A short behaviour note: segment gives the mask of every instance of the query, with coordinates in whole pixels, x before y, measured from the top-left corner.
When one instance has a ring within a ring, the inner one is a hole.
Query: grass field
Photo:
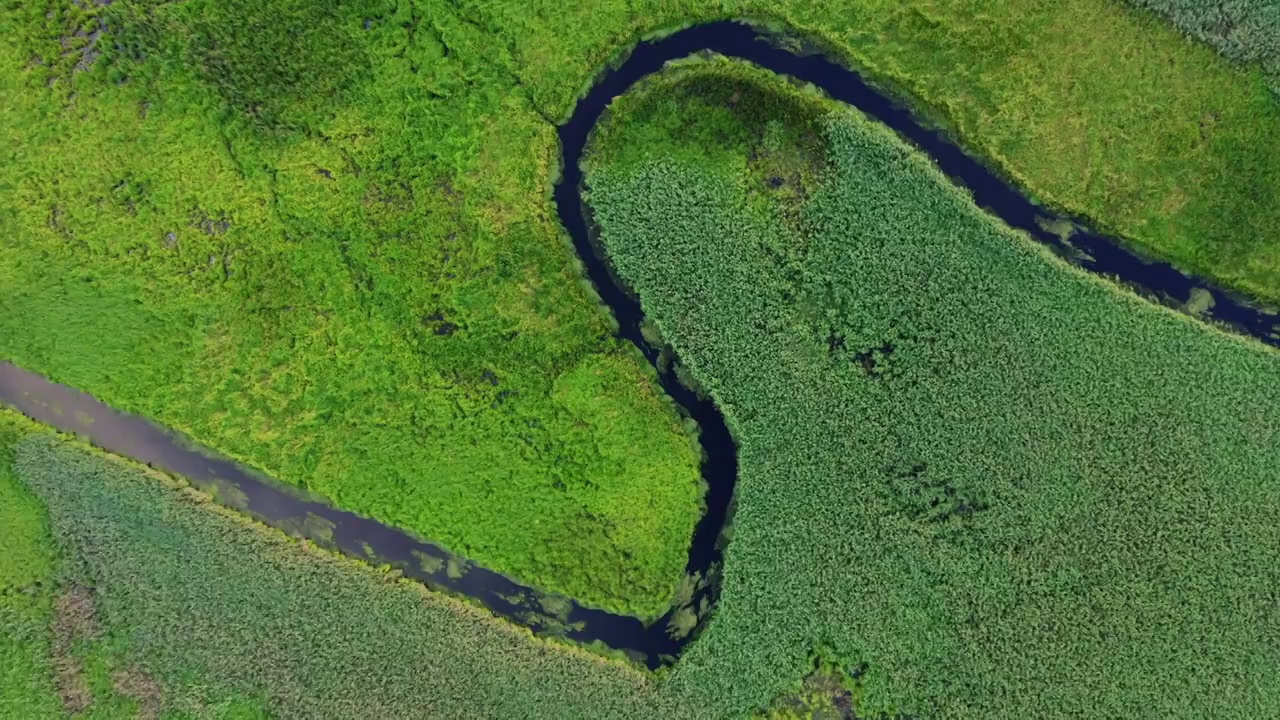
[[[683,63],[616,102],[592,147],[587,176],[604,243],[660,330],[723,409],[741,445],[739,495],[721,600],[710,627],[673,669],[655,678],[579,651],[545,643],[470,608],[346,559],[307,549],[142,471],[39,435],[16,444],[13,476],[47,506],[47,530],[64,559],[60,589],[89,585],[101,632],[77,654],[98,679],[128,668],[162,688],[160,708],[187,714],[211,707],[278,717],[367,716],[622,718],[794,717],[856,705],[861,717],[897,712],[930,718],[1125,717],[1270,717],[1277,713],[1280,624],[1274,611],[1280,499],[1278,353],[1224,334],[1075,271],[981,213],[924,160],[881,127],[816,95],[736,62]],[[99,680],[93,686],[97,717],[115,717],[139,706],[137,701]]]
[[[55,592],[53,575],[55,556],[43,506],[15,476],[13,464],[15,443],[32,429],[30,424],[15,414],[0,409],[0,545],[4,550],[0,565],[0,717],[55,717],[59,707],[49,671],[50,653],[47,629],[52,616],[52,599]]]
[[[323,10],[313,2],[174,5],[124,3],[87,10],[60,6],[50,20],[35,4],[5,10],[3,32],[23,41],[2,51],[4,95],[19,100],[0,110],[0,132],[18,142],[0,174],[6,247],[0,262],[0,355],[172,426],[285,480],[304,485],[343,506],[407,527],[495,569],[598,605],[643,615],[660,612],[674,590],[701,499],[696,450],[644,365],[613,341],[545,207],[543,193],[552,171],[552,129],[511,86],[508,71],[459,46],[448,62],[427,30],[410,39],[389,16],[367,31],[360,28],[368,6]],[[83,50],[76,26],[124,45],[87,72],[75,70],[79,49],[64,56],[59,34]],[[450,33],[470,28],[455,18]]]
[[[582,5],[368,0],[331,7],[299,0],[81,3],[50,1],[0,4],[0,77],[1,166],[0,356],[159,422],[351,509],[417,531],[482,564],[595,605],[648,616],[664,608],[674,589],[700,498],[696,451],[640,360],[612,340],[546,199],[557,153],[553,128],[598,68],[644,32],[732,14],[785,22],[916,98],[940,121],[1037,195],[1123,232],[1139,246],[1268,299],[1280,298],[1275,231],[1280,215],[1280,111],[1257,71],[1238,69],[1148,15],[1103,0],[837,4],[654,2]]]

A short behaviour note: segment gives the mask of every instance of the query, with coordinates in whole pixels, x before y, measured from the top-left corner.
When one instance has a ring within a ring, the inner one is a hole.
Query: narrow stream
[[[1277,317],[1164,263],[1145,261],[1110,238],[1080,230],[1066,240],[1046,228],[1063,221],[1084,224],[1036,205],[942,134],[925,126],[910,110],[868,85],[858,74],[815,54],[797,54],[781,48],[745,24],[720,21],[683,30],[664,38],[639,44],[621,65],[602,74],[559,130],[564,168],[553,195],[561,223],[567,229],[595,287],[618,321],[620,336],[633,343],[658,370],[661,386],[699,426],[704,456],[702,472],[707,485],[706,510],[694,529],[685,573],[701,580],[689,606],[711,608],[717,598],[723,548],[737,474],[736,449],[720,410],[676,381],[671,363],[660,362],[664,349],[648,345],[641,336],[642,308],[616,281],[592,244],[579,164],[590,133],[612,99],[669,61],[706,50],[743,59],[775,72],[815,84],[831,96],[881,121],[928,154],[952,181],[970,190],[976,202],[1013,227],[1023,230],[1081,268],[1109,276],[1143,295],[1176,307],[1191,301],[1193,290],[1213,301],[1202,316],[1279,347]],[[114,410],[90,396],[0,360],[0,401],[43,423],[83,437],[100,448],[188,479],[194,486],[214,493],[220,501],[261,521],[359,559],[389,564],[431,587],[467,597],[510,621],[579,642],[601,642],[655,668],[674,661],[710,618],[704,611],[695,632],[676,638],[667,630],[679,607],[652,623],[595,609],[521,585],[506,576],[474,564],[408,532],[328,505],[324,500],[265,477],[137,417]],[[570,610],[553,617],[543,609],[547,599]]]

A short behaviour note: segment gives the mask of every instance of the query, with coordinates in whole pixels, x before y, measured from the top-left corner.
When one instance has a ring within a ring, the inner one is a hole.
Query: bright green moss
[[[542,197],[551,173],[553,131],[520,94],[474,27],[449,13],[401,12],[380,3],[324,9],[309,3],[120,3],[103,7],[5,10],[3,31],[20,41],[0,51],[6,106],[0,113],[0,133],[13,140],[14,155],[0,169],[0,187],[10,188],[0,279],[0,355],[174,428],[284,480],[321,493],[340,505],[422,534],[484,565],[591,604],[645,616],[662,612],[679,577],[702,498],[695,447],[642,361],[610,339],[608,322],[589,297]],[[104,54],[84,70],[61,55],[64,42],[82,50],[97,32]],[[572,389],[603,366],[610,372],[586,397]]]

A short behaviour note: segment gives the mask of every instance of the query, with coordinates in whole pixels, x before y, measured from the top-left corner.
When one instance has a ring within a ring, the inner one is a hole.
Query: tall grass
[[[552,170],[554,132],[517,89],[506,64],[493,62],[486,36],[451,10],[372,1],[330,7],[292,1],[9,5],[0,17],[7,44],[0,54],[6,108],[0,112],[0,131],[17,153],[0,168],[5,234],[0,262],[0,355],[174,428],[286,481],[303,485],[344,507],[414,530],[484,565],[591,604],[638,615],[660,614],[674,593],[701,501],[697,451],[645,364],[611,338],[607,316],[597,309],[542,197]]]

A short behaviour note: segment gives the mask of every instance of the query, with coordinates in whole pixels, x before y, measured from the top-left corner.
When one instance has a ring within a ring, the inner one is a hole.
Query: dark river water
[[[585,643],[600,642],[654,668],[674,661],[708,621],[719,591],[721,563],[737,474],[736,449],[721,413],[712,402],[683,387],[674,375],[671,351],[648,345],[639,331],[644,317],[638,301],[619,284],[591,239],[588,207],[583,206],[580,160],[588,136],[612,99],[668,61],[706,50],[741,59],[812,84],[882,122],[928,154],[952,181],[970,190],[976,202],[1014,228],[1021,229],[1079,267],[1102,274],[1158,302],[1180,307],[1196,296],[1202,316],[1273,345],[1280,345],[1276,316],[1161,262],[1146,261],[1105,236],[1078,229],[1067,241],[1047,228],[1063,221],[1085,224],[1038,206],[938,131],[931,129],[902,104],[867,84],[859,75],[816,54],[799,54],[783,49],[744,24],[720,22],[683,30],[664,38],[639,44],[619,66],[603,73],[559,130],[564,170],[553,191],[556,208],[598,293],[617,318],[620,336],[633,343],[656,368],[663,388],[700,428],[707,508],[694,529],[686,569],[697,589],[682,607],[697,609],[698,621],[692,632],[671,632],[674,617],[689,612],[676,607],[652,623],[595,609],[523,585],[499,573],[480,567],[408,532],[337,508],[224,458],[146,420],[114,410],[90,396],[0,361],[0,401],[43,423],[80,436],[110,452],[180,476],[254,518],[353,557],[390,565],[431,587],[469,598],[504,618],[542,632]]]

